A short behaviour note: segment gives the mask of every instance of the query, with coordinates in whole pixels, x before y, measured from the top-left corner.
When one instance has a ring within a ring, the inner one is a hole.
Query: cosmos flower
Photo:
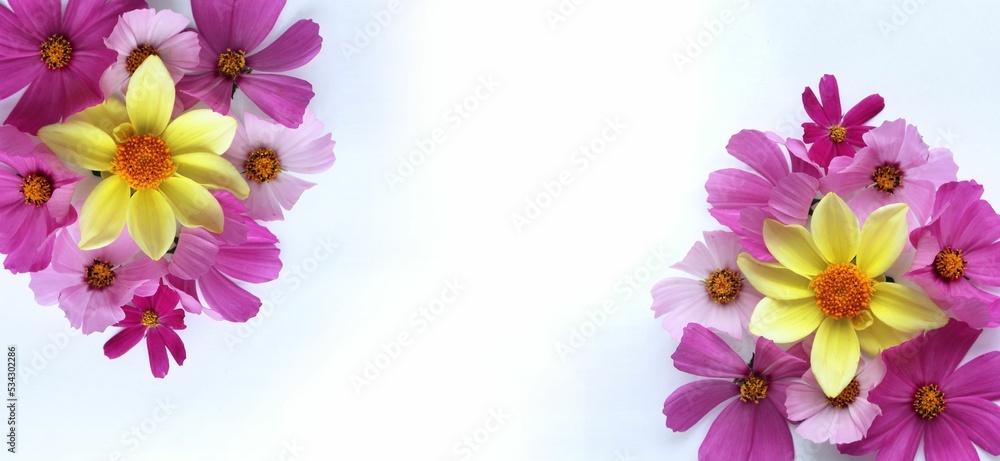
[[[168,374],[170,362],[167,355],[168,351],[178,365],[183,365],[186,358],[186,352],[183,342],[175,331],[185,329],[184,318],[184,310],[179,308],[179,295],[164,285],[160,285],[152,297],[134,297],[131,304],[123,307],[125,317],[114,326],[124,328],[104,344],[105,355],[111,359],[118,358],[131,349],[145,337],[151,371],[154,377],[163,378]]]
[[[184,74],[194,68],[198,63],[200,48],[197,34],[193,31],[185,31],[191,22],[182,15],[169,10],[142,9],[128,12],[122,15],[109,37],[103,40],[107,47],[117,53],[117,60],[107,68],[101,79],[101,87],[106,96],[118,92],[124,93],[130,78],[147,57],[154,55],[162,60],[175,84],[180,81]]]
[[[822,167],[827,168],[835,157],[853,158],[857,148],[865,147],[864,134],[874,127],[863,125],[883,110],[885,104],[883,98],[877,94],[869,95],[843,115],[842,111],[838,85],[834,75],[825,75],[820,80],[819,89],[822,105],[811,88],[807,87],[802,94],[802,102],[807,113],[813,122],[802,123],[804,133],[803,142],[811,145],[808,152],[809,158]]]
[[[801,421],[795,432],[812,442],[837,444],[854,442],[863,438],[876,417],[881,414],[880,408],[867,400],[871,389],[880,382],[885,372],[885,368],[880,358],[876,357],[858,368],[857,374],[847,387],[836,397],[828,397],[819,386],[812,371],[807,371],[803,376],[802,381],[791,384],[787,390],[786,406],[789,419],[793,421]]]

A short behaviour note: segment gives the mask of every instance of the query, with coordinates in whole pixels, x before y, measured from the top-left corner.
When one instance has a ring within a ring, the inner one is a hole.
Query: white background
[[[335,135],[338,162],[273,230],[279,237],[286,270],[278,281],[255,289],[270,304],[259,320],[244,328],[191,316],[183,336],[190,358],[162,380],[152,379],[142,346],[111,362],[100,349],[110,335],[72,335],[60,309],[35,305],[25,276],[0,275],[4,303],[0,312],[0,340],[20,349],[19,455],[0,454],[0,459],[127,460],[640,460],[693,459],[715,412],[688,432],[675,434],[665,427],[661,403],[678,386],[695,378],[674,370],[669,357],[676,345],[651,315],[649,289],[657,279],[674,274],[652,255],[677,262],[705,228],[718,228],[706,213],[704,182],[709,171],[736,164],[723,151],[729,136],[746,127],[800,136],[802,89],[828,72],[838,75],[845,110],[871,92],[882,93],[888,106],[879,120],[903,117],[918,125],[929,143],[954,149],[962,177],[986,183],[988,199],[999,200],[995,138],[1000,123],[995,4],[988,2],[809,2],[713,1],[693,5],[647,0],[562,0],[542,0],[401,2],[397,13],[385,13],[389,0],[323,1],[289,0],[271,40],[300,17],[320,22],[324,49],[312,63],[293,73],[316,85],[312,108]],[[610,118],[628,126],[583,168],[578,150],[600,138]],[[542,194],[544,210],[520,230],[511,219]],[[796,437],[801,459],[837,459],[834,448],[809,446]],[[363,375],[369,362],[380,365],[377,377],[358,392],[350,377]],[[410,154],[440,129],[430,157]],[[150,5],[190,12],[186,1],[154,0]],[[410,337],[390,361],[382,355],[402,333]],[[997,334],[987,333],[973,352],[1000,344]],[[475,94],[482,78],[500,83],[495,92]],[[476,106],[458,125],[453,104]],[[572,181],[556,194],[545,191],[560,175]],[[489,438],[463,452],[463,437]],[[441,295],[455,279],[460,287],[457,297]],[[390,184],[386,176],[402,172],[402,183]],[[412,171],[400,167],[408,158],[419,161]],[[566,19],[552,26],[549,11]],[[422,318],[429,305],[443,309]],[[503,423],[486,422],[500,412]]]

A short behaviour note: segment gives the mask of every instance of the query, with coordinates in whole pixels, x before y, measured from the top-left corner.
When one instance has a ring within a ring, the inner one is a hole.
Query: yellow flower
[[[81,233],[80,247],[86,250],[100,248],[114,241],[126,225],[129,233],[144,253],[157,261],[171,248],[177,231],[177,223],[187,227],[200,227],[216,233],[222,232],[224,220],[221,205],[208,189],[227,190],[243,200],[249,193],[248,185],[231,163],[221,157],[234,140],[237,124],[234,118],[215,113],[207,109],[189,111],[170,121],[175,101],[175,87],[167,69],[158,57],[150,56],[134,73],[123,105],[120,100],[112,99],[68,119],[64,123],[47,126],[39,130],[39,137],[65,163],[101,173],[103,179],[85,200],[79,218]]]
[[[897,345],[923,331],[943,326],[948,321],[943,313],[925,293],[902,284],[885,282],[884,273],[899,257],[906,243],[907,234],[906,215],[909,208],[904,204],[889,205],[873,211],[861,229],[857,217],[840,197],[830,192],[819,202],[812,216],[811,233],[799,225],[787,226],[773,220],[766,220],[764,228],[765,245],[779,263],[764,263],[743,252],[738,258],[738,266],[751,284],[765,296],[754,309],[749,326],[751,333],[782,343],[796,342],[816,331],[811,353],[811,368],[823,391],[830,397],[838,396],[856,375],[861,349],[872,356],[887,348]]]

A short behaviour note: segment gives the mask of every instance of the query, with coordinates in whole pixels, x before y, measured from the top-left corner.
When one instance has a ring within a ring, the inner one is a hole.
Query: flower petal
[[[130,327],[122,330],[105,343],[104,348],[105,355],[110,359],[118,358],[138,344],[141,339],[145,336],[146,327]]]
[[[893,204],[875,210],[866,220],[861,230],[857,259],[857,266],[866,276],[873,278],[883,274],[899,257],[906,244],[907,236],[907,226],[906,219],[908,206],[904,204]]]
[[[880,320],[890,327],[905,333],[915,333],[926,330],[931,330],[944,326],[947,322],[947,318],[938,306],[926,295],[920,291],[897,283],[887,283],[883,282],[875,284],[871,302],[872,313]]]
[[[741,253],[736,261],[740,270],[754,288],[767,297],[779,300],[792,300],[814,297],[814,292],[809,286],[810,280],[778,264],[762,262],[757,260],[747,253]]]
[[[161,259],[171,247],[176,233],[176,219],[169,203],[162,193],[156,190],[140,190],[135,193],[128,202],[127,213],[127,222],[129,234],[144,253],[152,259],[157,260]]]
[[[168,145],[172,156],[179,156],[192,153],[207,153],[222,154],[229,148],[235,136],[237,123],[234,118],[218,114],[208,109],[200,109],[187,112],[179,116],[168,125],[162,136],[163,141]]]
[[[149,134],[156,136],[161,135],[168,125],[174,106],[176,93],[172,77],[161,59],[156,56],[150,56],[141,64],[132,76],[126,95],[126,106],[130,120],[138,135]]]
[[[671,394],[664,403],[663,413],[666,417],[666,426],[676,432],[686,431],[699,421],[709,412],[725,401],[739,395],[739,387],[731,381],[723,380],[701,380],[683,385]]]
[[[787,226],[769,218],[764,224],[764,239],[768,249],[778,262],[798,274],[809,277],[813,277],[826,269],[829,264],[820,253],[808,231],[804,227],[797,225]]]
[[[842,117],[842,111],[840,101],[839,88],[835,76],[828,74],[822,77],[819,84],[820,97],[822,101],[824,112],[828,120],[834,124],[840,124]]]
[[[222,232],[224,221],[223,211],[217,199],[206,189],[192,180],[181,176],[174,176],[164,181],[159,187],[160,191],[167,200],[178,221],[185,227],[200,227],[217,234]]]
[[[950,376],[945,384],[950,396],[959,397],[973,397],[988,400],[1000,400],[1000,380],[995,378],[1000,375],[1000,351],[992,351],[975,358],[959,368]]]
[[[297,78],[283,75],[263,74],[247,74],[240,77],[237,83],[241,91],[267,115],[279,123],[291,128],[297,127],[302,124],[305,110],[314,95],[312,85],[305,81]]]
[[[826,260],[832,263],[850,263],[857,254],[860,237],[860,227],[857,217],[840,197],[833,193],[828,193],[817,205],[813,213],[812,228],[812,234],[815,244]]]
[[[146,342],[150,366],[153,376],[157,378],[161,378],[165,377],[169,370],[169,360],[167,354],[166,347],[158,329],[148,329],[146,338]]]
[[[950,418],[946,418],[941,421],[925,425],[924,440],[924,453],[927,461],[976,461],[980,459],[969,437],[958,427],[953,424]]]
[[[304,19],[295,23],[277,39],[260,52],[247,57],[247,65],[256,71],[271,72],[284,72],[296,69],[309,62],[319,53],[322,43],[322,39],[319,34],[319,25],[313,21]]]
[[[246,199],[249,194],[249,187],[245,180],[231,163],[220,155],[209,153],[192,153],[173,158],[174,163],[177,167],[177,174],[187,178],[210,189],[219,189],[227,191],[241,199]]]
[[[104,247],[115,241],[121,235],[126,222],[126,209],[129,202],[131,189],[126,182],[116,175],[112,175],[102,180],[86,199],[81,210],[79,221],[81,236],[79,244],[81,249],[90,250]]]
[[[817,124],[825,128],[830,127],[835,121],[831,122],[826,115],[821,104],[820,103],[814,92],[810,87],[806,87],[802,95],[802,101],[805,110],[811,119]]]
[[[791,343],[802,339],[817,329],[823,320],[824,315],[817,306],[814,298],[809,298],[787,301],[774,300],[770,298],[763,298],[758,304],[751,317],[749,329],[752,334],[766,338],[778,343]]]
[[[109,134],[103,131],[97,126],[79,121],[68,121],[61,124],[50,125],[40,129],[38,135],[46,146],[50,149],[65,163],[89,170],[106,171],[111,169],[111,162],[117,151],[117,146]]]
[[[855,377],[860,359],[860,347],[858,337],[850,319],[838,319],[829,317],[818,328],[811,352],[811,368],[819,385],[825,394],[830,397],[837,397]]]
[[[749,370],[747,365],[740,356],[733,351],[730,346],[717,335],[699,324],[689,324],[685,329],[680,343],[677,349],[671,356],[676,368],[681,371],[703,377],[734,378],[745,376]]]
[[[884,100],[879,94],[873,94],[868,96],[858,103],[847,112],[842,120],[845,127],[851,127],[864,124],[870,120],[883,110],[885,105]]]
[[[1000,455],[1000,406],[982,398],[947,398],[947,411],[941,414],[945,421],[957,427],[976,444],[994,456]],[[986,379],[995,380],[995,376]]]

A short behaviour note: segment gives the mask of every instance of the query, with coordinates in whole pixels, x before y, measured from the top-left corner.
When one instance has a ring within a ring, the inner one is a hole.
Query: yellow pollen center
[[[102,289],[113,284],[115,280],[115,273],[111,264],[106,261],[98,259],[94,259],[92,264],[85,268],[85,280],[93,289]]]
[[[943,393],[936,384],[925,385],[918,389],[914,396],[913,405],[916,412],[921,418],[930,420],[938,416],[945,408],[946,401]]]
[[[247,178],[253,181],[260,183],[268,182],[275,179],[281,171],[281,163],[275,151],[269,148],[261,148],[253,151],[249,154],[244,166]]]
[[[836,263],[828,266],[826,270],[815,276],[809,284],[814,291],[817,303],[821,311],[828,316],[839,319],[846,318],[852,318],[870,307],[871,296],[874,292],[873,281],[863,274],[855,265],[848,263]]]
[[[933,266],[936,273],[941,277],[948,280],[956,280],[963,277],[967,262],[962,257],[962,250],[955,250],[950,247],[946,247],[937,254],[934,259]]]
[[[52,185],[49,179],[43,176],[35,174],[31,174],[23,178],[21,186],[19,190],[24,197],[24,203],[34,205],[40,207],[49,201],[52,195],[53,190]]]
[[[877,168],[872,175],[872,179],[875,188],[888,194],[893,194],[894,190],[902,186],[902,173],[897,167],[890,165],[885,165]]]
[[[844,127],[839,125],[836,125],[829,128],[829,132],[830,138],[834,143],[839,143],[843,142],[846,138],[847,131]]]
[[[145,60],[150,56],[158,56],[159,50],[149,44],[138,46],[135,50],[134,49],[126,60],[126,69],[131,76]]]
[[[839,395],[833,398],[827,397],[828,404],[835,408],[844,408],[855,401],[860,392],[860,385],[857,379],[855,377]]]
[[[705,281],[706,290],[709,294],[709,298],[716,303],[723,304],[727,304],[735,300],[738,296],[742,287],[741,277],[739,273],[729,269],[719,269],[711,274]]]
[[[112,162],[111,172],[118,175],[128,183],[131,188],[138,190],[145,190],[154,189],[176,172],[177,167],[173,164],[169,148],[159,137],[148,135],[130,137],[125,143],[118,146],[116,155]]]
[[[217,65],[217,68],[220,73],[231,78],[234,78],[242,74],[250,73],[250,69],[246,67],[246,52],[242,50],[234,51],[228,48],[224,53],[220,54]]]
[[[744,402],[752,401],[755,404],[766,397],[768,388],[767,382],[764,378],[750,374],[752,375],[737,381],[740,386],[740,400]]]
[[[58,34],[54,34],[41,43],[39,52],[41,59],[51,70],[55,70],[63,68],[69,63],[72,53],[72,44],[63,36]]]
[[[148,310],[143,313],[141,320],[142,325],[149,327],[153,327],[159,325],[159,318],[157,313],[152,310]]]

